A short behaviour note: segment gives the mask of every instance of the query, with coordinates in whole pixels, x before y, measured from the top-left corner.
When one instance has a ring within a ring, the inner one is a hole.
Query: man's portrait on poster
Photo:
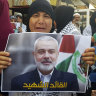
[[[22,75],[16,76],[16,77],[12,79],[11,84],[11,90],[16,91],[77,91],[79,90],[77,78],[75,74],[71,73],[58,71],[55,67],[59,53],[58,48],[58,44],[57,40],[50,36],[42,36],[36,40],[34,44],[34,51],[33,53],[36,64],[36,69],[30,72],[26,73]]]
[[[10,34],[9,37],[6,47],[5,51],[6,51],[10,52],[10,56],[12,59],[12,65],[7,68],[8,69],[3,70],[2,79],[2,84],[1,88],[3,92],[14,91],[69,91],[77,91],[84,92],[86,87],[87,70],[87,66],[85,65],[81,66],[80,63],[80,58],[85,49],[89,47],[91,45],[88,43],[85,47],[85,43],[87,42],[90,42],[90,37],[80,36],[68,35],[64,35],[52,33],[46,33],[32,32],[34,33],[26,32],[28,33],[24,33]],[[83,51],[82,49],[83,47]]]

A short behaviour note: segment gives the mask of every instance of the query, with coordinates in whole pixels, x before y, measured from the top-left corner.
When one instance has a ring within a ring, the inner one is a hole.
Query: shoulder
[[[57,76],[53,76],[57,78],[55,79],[60,82],[67,82],[67,86],[68,90],[70,90],[75,91],[76,89],[76,91],[79,90],[78,82],[76,74],[71,73],[67,72],[57,71],[59,73],[54,74]],[[71,86],[70,87],[70,85],[71,85]]]
[[[32,72],[28,72],[17,76],[12,79],[12,81],[14,81],[17,80],[15,81],[19,80],[19,81],[27,79],[31,77],[32,77],[32,76],[34,73],[34,71],[30,71]]]
[[[67,77],[69,77],[67,78],[77,77],[76,74],[71,73],[67,72],[61,72],[61,74],[62,74]]]
[[[59,76],[63,79],[64,78],[65,80],[65,78],[69,80],[72,79],[77,79],[77,78],[76,74],[71,73],[67,72],[58,71],[58,69],[56,73],[59,75],[57,76]]]
[[[28,72],[24,74],[14,77],[11,81],[11,90],[20,90],[18,91],[23,90],[23,89],[22,85],[23,87],[25,83],[27,84],[35,82],[37,79],[38,81],[38,77],[36,80],[36,76],[37,72],[35,69],[34,71]],[[24,88],[24,90],[25,90],[25,89]]]
[[[89,25],[84,28],[87,30],[91,29],[91,25]]]

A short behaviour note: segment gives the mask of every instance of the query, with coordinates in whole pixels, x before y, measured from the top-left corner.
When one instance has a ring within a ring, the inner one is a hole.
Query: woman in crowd
[[[72,23],[74,11],[74,8],[73,8],[69,6],[60,5],[62,6],[58,6],[55,10],[54,12],[55,14],[55,18],[57,30],[57,33],[68,34],[81,35],[81,33],[77,30],[76,26]]]
[[[29,28],[31,32],[42,32],[47,33],[52,32],[52,31],[54,28],[54,13],[52,8],[48,2],[44,0],[37,0],[35,1],[34,1],[30,7],[29,12]],[[10,53],[8,52],[0,52],[0,68],[1,70],[5,68],[6,68],[11,65],[12,59],[8,56],[10,56]],[[94,50],[95,52],[94,48],[89,48],[87,49],[86,49],[84,53],[82,55],[83,59],[86,63],[91,65],[94,64]],[[12,96],[14,96],[13,94]],[[66,94],[65,96],[67,96]]]
[[[30,7],[29,12],[29,28],[31,32],[42,32],[46,33],[44,32],[48,33],[53,31],[51,30],[54,29],[54,25],[53,27],[54,21],[54,16],[53,12],[54,13],[52,8],[49,3],[47,1],[47,3],[42,0],[41,1],[37,0],[36,1],[35,3],[34,1]],[[6,52],[0,52],[0,69],[7,68],[10,64],[11,66],[11,62],[12,60],[13,59],[9,58],[10,53]],[[82,53],[83,59],[84,60],[85,60],[87,64],[91,64],[90,65],[94,64],[94,56],[93,58],[94,54],[94,50],[95,52],[94,48],[91,48],[87,49],[84,53],[83,55]],[[57,33],[59,29],[58,27],[58,23],[57,25]],[[50,8],[48,7],[50,6]],[[42,5],[44,6],[41,6]]]

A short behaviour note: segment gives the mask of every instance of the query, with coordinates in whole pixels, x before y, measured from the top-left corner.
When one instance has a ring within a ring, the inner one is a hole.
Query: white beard
[[[51,70],[55,67],[56,63],[57,62],[53,62],[49,65],[44,65],[43,63],[39,62],[38,62],[35,60],[38,70],[39,69],[43,71],[50,71]]]

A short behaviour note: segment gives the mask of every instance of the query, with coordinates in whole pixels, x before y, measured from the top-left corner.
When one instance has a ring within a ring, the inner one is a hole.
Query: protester
[[[55,18],[57,30],[57,33],[68,34],[81,35],[81,33],[77,30],[76,25],[75,27],[73,23],[72,23],[74,11],[74,8],[73,8],[69,6],[60,5],[62,6],[55,7],[57,8],[54,10],[55,14]]]
[[[32,32],[34,32],[34,31],[33,29],[36,29],[40,31],[41,32],[47,32],[45,33],[50,32],[52,32],[51,29],[54,29],[54,25],[53,27],[52,24],[54,24],[54,17],[53,10],[49,3],[47,1],[43,0],[36,0],[35,3],[34,1],[30,7],[29,16],[30,17],[29,20],[30,18],[29,23],[29,27]],[[84,53],[82,55],[83,59],[86,63],[91,65],[94,64],[94,53],[95,49],[93,48],[88,48],[90,49],[86,49]],[[1,59],[3,60],[0,59],[0,69],[2,69],[6,67],[8,67],[8,65],[10,65],[12,60],[10,59],[12,58],[9,58],[10,53],[6,52],[0,52],[0,58],[3,58]],[[34,24],[34,27],[32,28],[32,26],[30,25]],[[46,29],[47,31],[44,30]],[[50,25],[48,25],[49,23]],[[50,28],[47,28],[48,27]]]
[[[10,22],[16,22],[16,18],[13,14],[11,17],[10,15]]]
[[[10,19],[11,25],[15,33],[16,25],[16,17],[12,15],[11,17],[10,15]]]
[[[77,30],[81,33],[81,24],[80,26],[81,21],[80,23],[81,18],[79,13],[75,13],[74,12],[73,17],[72,23],[76,26]]]
[[[21,13],[17,13],[16,18],[16,23],[17,21],[16,28],[18,29],[18,33],[22,32],[26,32],[27,28],[28,27],[24,24],[23,23],[23,18]]]

